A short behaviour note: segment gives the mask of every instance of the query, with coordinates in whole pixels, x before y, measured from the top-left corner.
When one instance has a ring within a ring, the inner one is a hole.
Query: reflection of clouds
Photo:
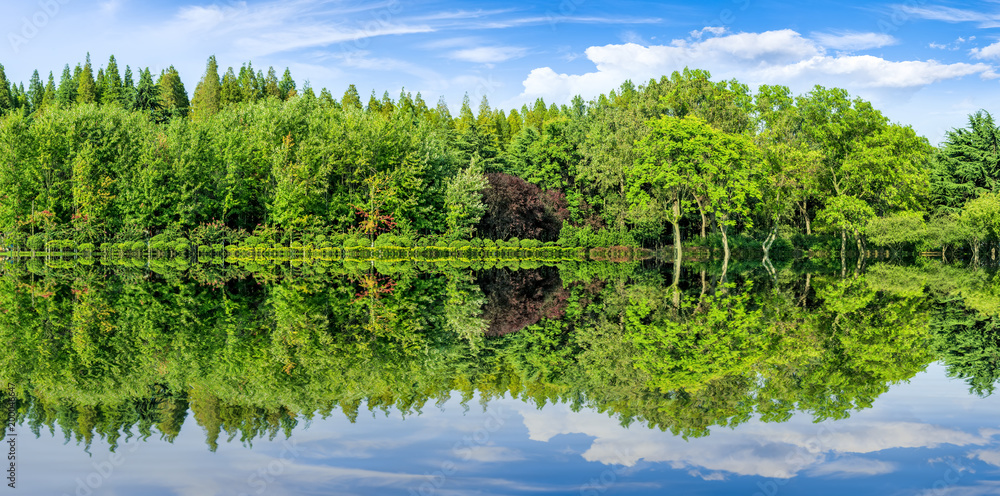
[[[1000,467],[1000,451],[994,450],[978,450],[970,452],[969,457],[972,458],[977,458],[982,461],[988,464]]]
[[[893,463],[856,457],[846,457],[830,461],[809,470],[810,475],[818,476],[828,475],[845,477],[846,476],[871,476],[891,473],[896,470],[897,466]]]
[[[469,448],[462,453],[468,453],[470,460],[482,462],[503,462],[524,460],[525,458],[519,451],[503,447],[489,446],[476,446]]]
[[[944,486],[926,490],[918,493],[918,496],[983,496],[1000,494],[1000,482],[992,481],[982,481],[973,486]]]
[[[554,405],[544,411],[522,409],[521,413],[532,440],[547,441],[560,434],[581,433],[595,438],[589,449],[582,454],[584,459],[611,465],[634,466],[639,460],[667,463],[675,469],[689,468],[694,475],[707,479],[719,479],[718,472],[789,479],[806,470],[815,475],[834,476],[867,476],[891,473],[897,466],[883,461],[843,456],[851,453],[866,454],[894,448],[934,448],[944,444],[963,446],[990,444],[990,436],[922,423],[873,420],[853,420],[841,423],[825,422],[816,424],[800,416],[780,425],[751,421],[734,429],[715,429],[709,437],[685,440],[670,433],[649,430],[644,428],[632,429],[621,427],[615,419],[592,411],[573,412],[563,405]],[[983,455],[992,460],[992,452]]]

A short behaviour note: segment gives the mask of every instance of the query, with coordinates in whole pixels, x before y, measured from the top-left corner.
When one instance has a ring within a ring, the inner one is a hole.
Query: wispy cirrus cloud
[[[981,28],[991,28],[1000,27],[1000,12],[988,12],[971,10],[937,5],[931,6],[923,6],[907,5],[894,5],[897,10],[912,16],[923,19],[957,23],[968,22],[975,23]]]

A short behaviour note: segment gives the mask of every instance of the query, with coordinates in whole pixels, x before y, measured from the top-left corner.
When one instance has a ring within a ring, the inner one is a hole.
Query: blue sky
[[[980,108],[1000,112],[1000,3],[921,0],[882,3],[825,1],[805,3],[758,0],[733,0],[700,3],[573,0],[518,2],[382,1],[265,0],[241,1],[36,0],[5,3],[0,23],[0,60],[12,80],[26,82],[34,69],[59,75],[64,64],[81,62],[89,50],[96,66],[103,66],[113,53],[122,65],[149,66],[155,71],[174,64],[191,94],[202,75],[207,56],[215,54],[223,68],[252,61],[255,68],[289,68],[300,85],[307,79],[317,90],[326,86],[337,98],[354,82],[365,99],[372,90],[398,95],[401,88],[421,93],[431,105],[442,95],[454,110],[467,92],[475,104],[485,95],[495,107],[510,108],[540,97],[562,104],[578,93],[589,99],[630,79],[638,83],[688,66],[710,70],[716,78],[736,78],[752,86],[784,83],[800,94],[816,84],[845,87],[853,94],[871,100],[893,121],[910,124],[936,144],[948,129],[965,125],[966,115]]]
[[[218,452],[208,452],[204,433],[189,414],[178,438],[171,445],[154,435],[146,441],[124,440],[114,455],[104,441],[96,440],[89,455],[81,447],[43,430],[37,439],[23,427],[19,446],[19,489],[27,494],[74,495],[256,495],[385,494],[446,496],[504,494],[589,495],[672,494],[901,494],[925,496],[980,496],[997,493],[1000,470],[1000,433],[996,418],[1000,397],[980,398],[969,394],[963,381],[947,378],[945,368],[936,363],[906,384],[896,384],[872,405],[842,420],[814,422],[811,415],[799,413],[783,424],[751,420],[734,428],[712,427],[710,436],[687,439],[636,423],[627,428],[606,413],[560,404],[535,405],[506,397],[481,406],[479,397],[461,403],[458,392],[449,400],[423,406],[421,415],[361,411],[353,424],[339,413],[299,424],[290,438],[258,439],[251,449],[221,438]]]

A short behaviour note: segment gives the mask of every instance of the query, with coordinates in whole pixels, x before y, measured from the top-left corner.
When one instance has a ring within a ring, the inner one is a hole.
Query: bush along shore
[[[654,252],[635,246],[611,246],[603,247],[565,246],[557,242],[526,239],[492,240],[488,239],[452,240],[436,237],[419,238],[415,241],[407,237],[386,233],[373,238],[344,234],[329,236],[321,235],[284,244],[280,241],[247,236],[234,240],[219,240],[206,244],[194,244],[189,236],[160,234],[147,240],[109,242],[96,246],[90,243],[76,243],[71,240],[41,241],[39,236],[29,237],[27,247],[14,246],[0,252],[3,257],[18,258],[81,256],[85,257],[170,259],[179,258],[206,260],[217,258],[232,262],[247,260],[299,261],[328,260],[494,260],[580,261],[587,260],[619,262],[633,261],[651,257]]]

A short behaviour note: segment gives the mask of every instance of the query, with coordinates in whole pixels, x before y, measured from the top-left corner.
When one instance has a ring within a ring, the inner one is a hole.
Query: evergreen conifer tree
[[[45,86],[41,107],[47,107],[56,104],[56,87],[54,79],[54,74],[50,71],[47,82]]]
[[[341,104],[344,109],[348,109],[350,108],[359,110],[363,108],[360,96],[354,84],[350,84],[348,88],[345,92],[342,98]]]
[[[169,68],[162,71],[158,82],[160,99],[166,114],[177,116],[186,116],[189,109],[189,100],[184,86],[180,78],[179,73],[172,65]]]
[[[135,91],[135,98],[132,104],[132,109],[139,111],[156,112],[162,108],[162,104],[160,98],[160,88],[154,83],[151,71],[148,68],[140,70],[140,78]]]
[[[15,101],[11,86],[7,79],[3,66],[0,63],[0,115],[6,114],[13,110],[15,105]]]
[[[77,79],[77,102],[83,104],[96,102],[96,85],[89,53],[88,52],[84,65],[79,72]]]
[[[221,106],[221,86],[216,59],[213,54],[208,60],[205,73],[196,87],[191,104],[192,119],[204,119],[213,115],[218,112]]]
[[[297,96],[296,84],[291,75],[290,71],[287,67],[279,84],[279,88],[283,99],[286,100]]]
[[[76,102],[77,96],[76,80],[73,78],[68,64],[65,65],[63,70],[56,95],[56,102],[62,107],[70,107]]]

